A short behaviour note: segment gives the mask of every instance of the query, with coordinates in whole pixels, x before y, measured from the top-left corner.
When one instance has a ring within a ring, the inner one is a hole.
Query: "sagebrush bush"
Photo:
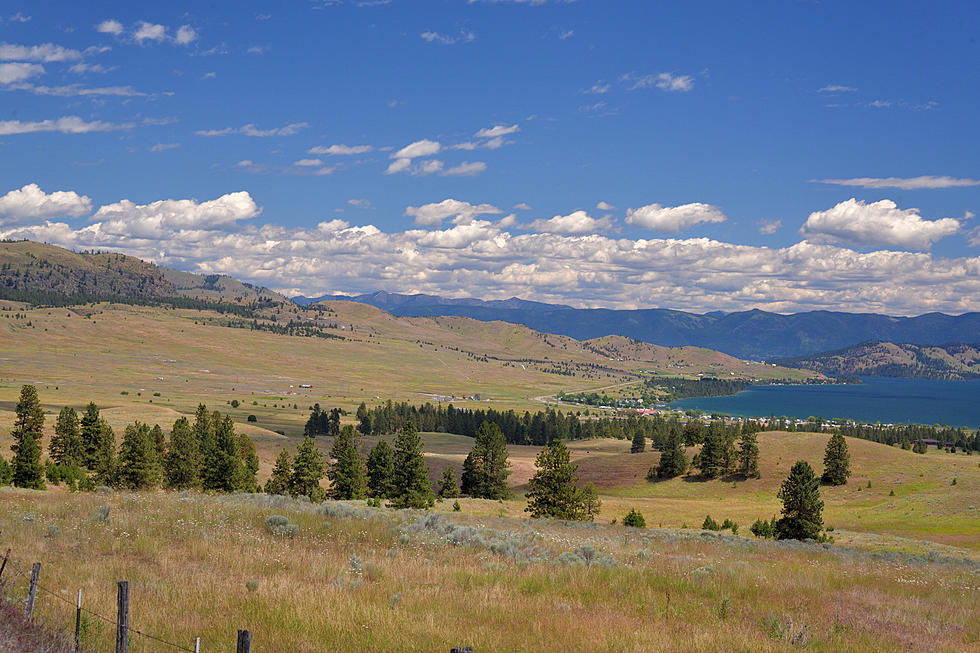
[[[294,536],[298,533],[299,529],[298,525],[291,523],[288,518],[281,515],[270,515],[265,521],[265,525],[272,534],[280,536]]]

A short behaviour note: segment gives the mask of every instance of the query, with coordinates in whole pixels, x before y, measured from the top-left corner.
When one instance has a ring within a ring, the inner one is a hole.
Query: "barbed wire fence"
[[[77,600],[73,601],[40,582],[41,562],[30,563],[10,557],[11,549],[7,548],[0,565],[0,600],[7,600],[8,595],[22,578],[29,578],[24,601],[24,617],[32,620],[38,593],[66,604],[75,609],[75,622],[73,630],[70,626],[58,630],[67,636],[75,652],[81,651],[81,642],[83,623],[83,615],[97,619],[115,629],[115,653],[129,653],[129,635],[140,637],[170,650],[200,653],[200,637],[195,637],[193,647],[173,642],[135,627],[129,623],[129,581],[117,581],[117,616],[112,618],[82,606],[82,590],[78,589]],[[238,630],[237,653],[250,653],[252,636],[249,630]]]

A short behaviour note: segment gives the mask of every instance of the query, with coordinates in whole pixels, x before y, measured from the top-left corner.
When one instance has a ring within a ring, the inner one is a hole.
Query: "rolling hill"
[[[697,346],[721,351],[736,357],[756,360],[806,355],[845,347],[870,340],[931,344],[947,342],[975,342],[980,340],[980,312],[955,316],[933,313],[911,317],[825,311],[813,311],[786,315],[757,310],[729,313],[715,312],[699,314],[667,309],[614,310],[610,309],[581,309],[513,299],[491,302],[469,299],[447,299],[426,295],[402,295],[381,292],[345,298],[373,305],[403,316],[459,315],[481,320],[501,320],[582,340],[615,334],[668,346]],[[299,302],[314,302],[308,298],[295,298]]]
[[[777,362],[781,365],[816,371],[830,376],[857,375],[952,380],[980,379],[980,344],[950,344],[938,346],[929,346],[876,341],[871,341],[842,349],[809,356],[781,359]]]

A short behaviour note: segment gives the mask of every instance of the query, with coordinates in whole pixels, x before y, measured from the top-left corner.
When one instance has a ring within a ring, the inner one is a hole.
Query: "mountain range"
[[[924,345],[980,341],[980,313],[968,313],[957,316],[933,313],[912,317],[896,317],[878,314],[814,311],[786,315],[758,310],[727,313],[715,312],[700,314],[668,309],[615,310],[611,309],[580,309],[512,298],[507,300],[449,299],[431,295],[377,292],[354,296],[296,297],[292,300],[305,305],[328,299],[342,299],[371,305],[400,316],[463,316],[485,321],[498,320],[524,325],[537,330],[569,336],[581,340],[616,334],[666,346],[698,346],[716,350],[741,358],[754,360],[802,356],[840,349],[866,341],[889,341]]]
[[[870,341],[839,350],[808,356],[782,359],[775,361],[779,365],[815,371],[831,376],[875,376],[954,380],[980,379],[980,344],[955,344],[931,346],[874,341]]]

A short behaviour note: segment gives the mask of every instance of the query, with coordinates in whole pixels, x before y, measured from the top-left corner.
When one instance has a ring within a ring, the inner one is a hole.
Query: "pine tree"
[[[367,409],[366,405],[363,401],[357,409],[356,416],[358,420],[358,431],[364,435],[370,435],[372,431],[372,419],[370,411]]]
[[[49,451],[51,459],[56,463],[60,465],[79,467],[83,462],[82,439],[79,420],[77,413],[72,407],[64,407],[58,416],[55,428],[55,433],[49,444]]]
[[[746,429],[742,434],[739,445],[738,460],[739,470],[740,474],[746,478],[760,478],[759,463],[759,450],[756,432],[752,429]]]
[[[632,440],[630,453],[642,453],[646,447],[646,438],[642,430],[638,428]]]
[[[666,448],[662,451],[660,460],[655,472],[656,478],[665,479],[673,478],[682,475],[687,469],[688,463],[684,447],[684,442],[680,433],[676,431],[672,431],[668,438]],[[648,474],[648,479],[652,480],[652,474]]]
[[[200,483],[200,468],[198,442],[192,430],[189,422],[184,416],[175,421],[172,429],[169,446],[164,457],[164,465],[165,483],[167,487],[180,490],[198,487]]]
[[[200,465],[199,472],[199,477],[203,480],[209,460],[214,458],[215,439],[214,424],[212,420],[212,416],[204,404],[199,404],[195,413],[195,418],[192,427],[192,432],[197,442],[198,454],[198,460]]]
[[[347,500],[364,498],[367,490],[364,473],[363,463],[356,449],[356,433],[354,427],[346,424],[335,439],[330,454],[335,461],[328,471],[327,475],[331,482],[331,495],[333,499]]]
[[[462,479],[462,494],[475,497],[498,500],[507,498],[511,495],[505,479],[510,475],[506,440],[499,426],[494,423],[483,421],[477,430],[473,447],[464,463]]]
[[[44,476],[44,469],[40,461],[40,448],[33,434],[29,431],[25,431],[20,436],[19,444],[11,465],[13,469],[12,480],[15,487],[41,490],[45,489]]]
[[[259,467],[259,463],[254,442],[244,432],[237,435],[238,441],[238,448],[241,458],[241,465],[239,469],[239,478],[236,490],[243,492],[251,493],[256,491],[257,482],[256,477]]]
[[[292,473],[292,461],[289,453],[285,448],[280,451],[278,455],[270,477],[265,486],[265,493],[273,495],[284,495],[288,494]]]
[[[111,485],[115,483],[117,467],[116,460],[116,446],[115,435],[112,428],[104,418],[98,417],[94,427],[93,443],[95,447],[92,460],[89,467],[94,474],[94,480],[104,485]]]
[[[380,440],[369,452],[367,463],[367,483],[370,494],[376,498],[389,498],[393,496],[394,490],[394,452],[390,445],[384,440]]]
[[[791,539],[802,540],[819,538],[822,525],[822,515],[823,503],[819,495],[819,483],[809,463],[801,460],[794,464],[787,479],[783,483],[777,496],[783,501],[782,517],[775,524],[777,539]]]
[[[10,448],[15,454],[12,461],[14,486],[33,489],[44,489],[44,469],[40,462],[44,417],[35,385],[24,385],[21,390],[19,402],[16,407],[15,425],[11,433],[14,441]]]
[[[148,489],[156,486],[159,479],[159,468],[157,462],[155,445],[149,425],[137,421],[125,428],[120,448],[117,479],[119,484],[130,489]]]
[[[434,504],[434,496],[423,455],[422,441],[413,422],[409,419],[396,436],[394,442],[394,463],[393,496],[389,497],[392,507],[401,508],[426,508]]]
[[[822,477],[822,481],[827,484],[837,486],[846,484],[850,473],[848,448],[844,436],[840,434],[833,434],[826,447],[824,459],[824,471]]]
[[[213,444],[205,455],[205,470],[202,476],[202,487],[206,491],[232,492],[238,490],[241,477],[242,462],[238,444],[238,439],[234,431],[234,424],[230,416],[221,417],[220,413],[216,412],[211,415],[210,421],[214,426]]]
[[[162,464],[163,459],[166,452],[166,441],[164,432],[159,424],[155,424],[150,431],[150,439],[153,444],[157,459]]]
[[[698,455],[697,465],[702,475],[708,478],[716,478],[722,474],[724,470],[724,463],[723,459],[724,449],[724,437],[722,432],[715,424],[711,424],[708,428],[704,439],[704,443],[702,449]]]
[[[448,466],[444,471],[440,479],[438,496],[441,498],[455,498],[459,496],[459,489],[456,478],[455,470],[452,466]]]
[[[40,403],[36,387],[32,385],[23,385],[21,391],[19,400],[16,406],[16,414],[14,427],[11,432],[14,442],[11,447],[12,452],[16,453],[21,440],[28,435],[33,438],[37,447],[41,446],[43,434],[44,416]]]
[[[11,484],[13,480],[13,470],[11,466],[1,454],[0,456],[0,486],[6,486]]]
[[[289,483],[289,492],[294,496],[307,496],[312,500],[320,498],[324,493],[319,483],[324,476],[324,463],[322,455],[316,446],[312,437],[307,435],[299,446],[293,465],[293,470]]]
[[[571,464],[569,451],[561,440],[554,440],[551,444],[543,449],[536,458],[535,463],[537,470],[529,482],[529,489],[527,493],[528,505],[525,509],[532,517],[544,517],[569,520],[583,519],[584,512],[581,496],[575,485],[577,465]]]
[[[99,456],[100,438],[100,415],[98,407],[94,402],[90,402],[87,406],[85,412],[80,419],[82,448],[82,459],[81,464],[89,469],[93,469]]]
[[[581,513],[578,519],[592,521],[599,512],[601,508],[601,501],[598,496],[598,490],[592,482],[588,482],[584,487],[578,490],[578,496],[581,508]]]

